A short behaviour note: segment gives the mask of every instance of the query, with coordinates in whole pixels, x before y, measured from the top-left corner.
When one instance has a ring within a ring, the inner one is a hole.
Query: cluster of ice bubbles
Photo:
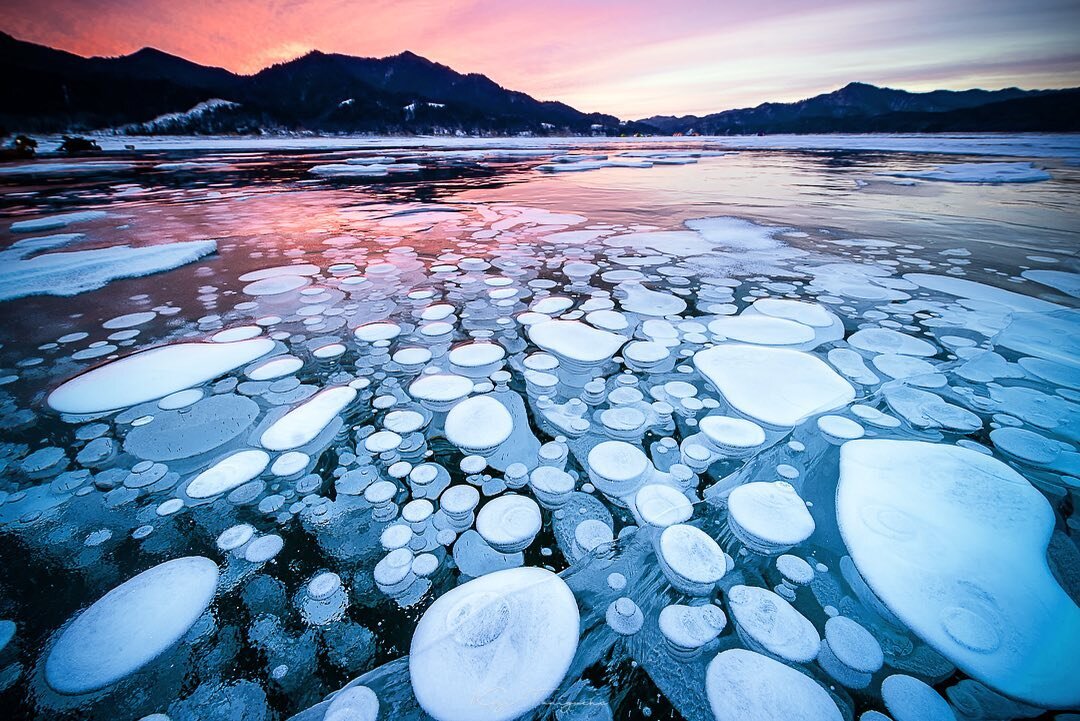
[[[30,668],[16,660],[22,618],[0,627],[3,684],[26,683],[43,714],[77,710],[87,718],[268,718],[273,694],[286,694],[304,709],[297,721],[432,718],[442,721],[612,718],[617,708],[642,716],[653,710],[592,670],[634,664],[685,719],[988,719],[1027,717],[1080,705],[1080,623],[1076,579],[1075,518],[1064,518],[1080,482],[1076,310],[944,273],[918,254],[898,255],[913,273],[846,245],[816,256],[787,246],[782,230],[724,218],[693,221],[675,231],[587,224],[583,216],[510,206],[417,208],[352,211],[352,219],[380,236],[366,256],[348,243],[328,243],[327,263],[282,264],[241,276],[242,300],[230,311],[200,318],[191,337],[129,353],[138,333],[117,338],[104,363],[53,385],[45,402],[66,424],[62,441],[5,445],[2,533],[47,564],[83,577],[98,599],[52,631]],[[426,261],[403,238],[437,229],[449,245]],[[310,680],[327,668],[356,679],[326,698]],[[108,331],[148,324],[168,306],[107,320]],[[238,679],[231,669],[246,648],[264,671]],[[7,397],[4,424],[16,427],[34,413]],[[735,277],[749,264],[788,268],[783,277]],[[74,333],[44,350],[56,353],[87,338]],[[412,634],[407,648],[389,634]]]

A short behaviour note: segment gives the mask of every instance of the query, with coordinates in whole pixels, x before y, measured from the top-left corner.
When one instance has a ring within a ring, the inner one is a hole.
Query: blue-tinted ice
[[[687,720],[1012,719],[1080,707],[1080,557],[1075,540],[1080,469],[1080,346],[1076,148],[1058,137],[1024,148],[1005,138],[987,147],[1007,160],[948,156],[974,147],[961,137],[916,154],[908,139],[857,139],[834,156],[716,142],[446,142],[258,153],[212,151],[0,169],[0,180],[36,191],[12,206],[1,260],[0,531],[5,569],[0,598],[0,685],[19,718],[287,719],[314,721],[674,718]]]

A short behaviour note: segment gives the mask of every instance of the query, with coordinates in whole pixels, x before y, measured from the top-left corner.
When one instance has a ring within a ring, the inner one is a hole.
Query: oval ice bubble
[[[658,557],[665,575],[675,588],[690,595],[707,595],[726,573],[727,565],[723,551],[714,539],[696,527],[684,524],[677,524],[667,527],[661,534],[658,545]]]
[[[764,655],[743,649],[731,649],[720,653],[709,664],[706,676],[706,693],[716,721],[840,721],[844,718],[832,697],[817,681],[802,672]]]
[[[445,418],[446,439],[466,452],[482,455],[493,451],[511,436],[514,427],[512,415],[501,402],[490,396],[476,396],[461,401],[452,407]]]
[[[48,396],[48,405],[59,413],[92,414],[115,410],[160,398],[206,382],[259,358],[274,349],[274,341],[264,337],[231,343],[181,343],[145,350],[90,370],[65,382]]]
[[[262,450],[244,450],[226,457],[198,475],[185,487],[185,492],[191,499],[205,499],[232,490],[255,478],[263,472],[269,464],[270,456]]]
[[[817,657],[820,646],[820,638],[813,624],[780,596],[764,588],[740,585],[731,587],[728,593],[728,605],[740,637],[753,650],[770,655],[791,663],[808,663]]]
[[[138,671],[177,643],[211,603],[217,586],[218,569],[214,561],[193,555],[165,562],[145,571],[116,587],[80,614],[64,629],[51,649],[45,663],[45,680],[54,690],[66,694],[82,694],[105,688]]]
[[[347,407],[357,396],[357,390],[347,386],[324,389],[304,403],[292,409],[268,427],[262,434],[260,442],[263,447],[275,451],[290,450],[302,446],[317,437],[343,409]]]

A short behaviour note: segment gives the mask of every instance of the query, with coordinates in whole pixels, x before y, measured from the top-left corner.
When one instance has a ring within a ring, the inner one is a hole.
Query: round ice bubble
[[[494,572],[454,588],[437,599],[422,616],[412,638],[409,660],[409,673],[415,697],[424,711],[438,721],[510,721],[540,705],[561,683],[576,653],[579,635],[579,611],[573,594],[559,576],[541,568],[523,567]]]
[[[758,447],[766,441],[766,435],[763,429],[757,424],[745,419],[716,415],[709,415],[699,420],[698,429],[719,452],[740,453]]]
[[[451,408],[445,419],[445,429],[447,440],[465,451],[482,455],[492,451],[509,438],[513,431],[513,418],[507,409],[501,402],[490,396],[476,396],[462,401]]]
[[[641,487],[637,492],[634,499],[634,504],[641,519],[649,525],[662,528],[689,520],[693,513],[693,506],[683,493],[669,486],[657,484],[650,484]]]
[[[588,463],[590,479],[601,490],[610,495],[622,495],[633,491],[650,467],[649,460],[639,447],[623,441],[605,441],[595,446],[588,454]]]
[[[644,617],[642,611],[633,600],[628,597],[621,597],[610,603],[606,611],[606,621],[609,627],[619,635],[630,636],[639,632],[644,624]]]
[[[515,494],[504,494],[488,502],[481,508],[476,517],[476,529],[488,544],[502,553],[512,553],[521,551],[530,544],[541,528],[542,520],[540,509],[536,502],[527,497]]]
[[[790,484],[782,481],[772,482],[753,482],[736,487],[728,496],[729,526],[734,534],[752,550],[767,554],[780,553],[806,540],[815,531],[815,524],[805,504]]]

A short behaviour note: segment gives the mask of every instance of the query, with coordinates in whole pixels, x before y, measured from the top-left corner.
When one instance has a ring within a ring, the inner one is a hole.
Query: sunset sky
[[[772,100],[789,101],[832,90],[854,80],[914,90],[1007,87],[1042,88],[1080,86],[1080,3],[1075,0],[840,0],[679,0],[672,2],[609,0],[6,0],[0,4],[0,29],[17,37],[85,55],[119,55],[148,45],[202,63],[247,73],[312,50],[381,57],[408,49],[464,72],[481,72],[503,85],[545,99],[561,100],[583,110],[608,112],[630,119],[656,114],[705,113]]]

